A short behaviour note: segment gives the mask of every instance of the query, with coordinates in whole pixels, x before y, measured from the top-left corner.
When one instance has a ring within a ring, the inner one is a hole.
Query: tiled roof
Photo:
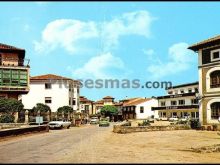
[[[107,96],[102,99],[114,99],[114,98],[110,96]]]
[[[99,100],[95,102],[93,103],[95,104],[104,104],[104,100]]]
[[[80,96],[80,102],[94,102],[88,99],[83,96]]]
[[[24,49],[19,48],[9,45],[0,43],[0,49],[5,49],[16,50],[20,50],[24,51]]]
[[[60,76],[52,74],[48,74],[44,75],[34,76],[29,79],[34,80],[45,80],[49,79],[64,80],[72,80],[72,79]]]
[[[196,82],[188,83],[178,85],[166,88],[168,89],[172,89],[177,88],[190,86],[195,85],[199,85],[199,82],[197,80]]]
[[[135,98],[137,99],[133,99],[123,104],[123,106],[135,106],[139,104],[143,103],[152,99],[153,98]]]
[[[220,44],[220,35],[217,35],[217,36],[207,39],[192,45],[187,48],[195,51],[196,51],[200,48],[206,47],[208,44],[213,44],[211,43],[216,44]]]

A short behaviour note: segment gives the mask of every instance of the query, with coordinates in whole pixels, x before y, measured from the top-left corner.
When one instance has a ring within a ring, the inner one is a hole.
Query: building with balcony
[[[194,82],[192,83],[184,84],[173,86],[167,89],[167,95],[157,97],[158,101],[158,107],[151,107],[154,112],[155,118],[167,118],[167,119],[172,117],[185,118],[183,117],[199,118],[199,109],[198,100],[196,97],[196,93],[198,93],[198,82]]]
[[[25,51],[24,49],[16,48],[16,47],[4,44],[0,44],[0,98],[11,98],[18,99],[20,94],[27,94],[29,91],[29,71],[30,69],[29,64],[29,60],[25,60]]]
[[[30,90],[28,94],[26,95],[22,95],[22,103],[24,104],[24,108],[27,109],[32,109],[38,103],[42,103],[48,105],[51,109],[52,112],[56,112],[58,108],[64,106],[68,106],[72,107],[75,112],[79,112],[79,104],[80,86],[80,82],[72,79],[56,75],[50,74],[45,74],[47,75],[42,75],[30,77]]]
[[[90,100],[83,96],[80,96],[80,112],[90,115],[93,114],[93,101]]]
[[[125,99],[120,101],[124,104],[123,105],[122,112],[123,120],[132,119],[148,119],[155,115],[154,114],[154,111],[152,111],[152,107],[156,107],[158,106],[158,102],[156,98],[131,98],[129,99]]]
[[[115,102],[115,98],[114,98],[111,96],[105,96],[107,97],[103,97],[102,99],[95,102],[93,102],[93,114],[96,114],[101,112],[102,107],[104,107],[106,105],[110,105],[115,106],[118,110],[118,114],[114,116],[114,120],[116,121],[118,120],[122,120],[122,103],[120,102]]]
[[[198,97],[199,101],[199,109],[200,121],[203,125],[210,124],[216,124],[220,122],[218,120],[220,116],[220,35],[217,36],[192,45],[188,48],[198,53],[198,62],[199,84],[199,93]]]

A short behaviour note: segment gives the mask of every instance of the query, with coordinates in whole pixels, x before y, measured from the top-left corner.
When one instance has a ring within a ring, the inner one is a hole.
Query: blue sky
[[[139,79],[143,82],[148,81],[171,81],[173,85],[198,81],[198,68],[197,55],[191,51],[186,49],[189,45],[219,34],[220,24],[217,23],[220,17],[220,3],[216,2],[107,2],[0,2],[0,42],[22,48],[26,49],[26,58],[30,59],[31,71],[31,76],[51,73],[69,77],[76,79],[131,79]],[[114,96],[117,100],[127,97],[147,97],[163,95],[166,93],[164,89],[91,89],[83,88],[80,94],[94,100],[98,100],[107,95]]]

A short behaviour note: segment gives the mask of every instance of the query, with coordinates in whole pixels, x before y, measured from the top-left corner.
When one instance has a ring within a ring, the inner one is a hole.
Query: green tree
[[[2,114],[0,117],[0,123],[14,123],[14,116],[10,114],[4,113],[6,114]]]
[[[105,116],[105,117],[109,116],[110,117],[117,114],[118,113],[118,109],[114,106],[110,105],[106,105],[102,107],[101,110],[101,114]]]
[[[23,110],[24,104],[23,106],[22,102],[15,99],[9,99],[1,98],[0,101],[0,113],[14,114],[16,112],[21,112],[19,111]]]
[[[64,114],[68,114],[68,112],[73,113],[73,108],[69,106],[62,106],[64,107],[59,107],[57,110],[58,113],[60,113],[64,112]]]
[[[33,107],[31,111],[35,113],[37,113],[39,111],[41,113],[45,113],[49,111],[50,112],[51,111],[50,107],[46,105],[41,103],[37,103],[36,106]]]

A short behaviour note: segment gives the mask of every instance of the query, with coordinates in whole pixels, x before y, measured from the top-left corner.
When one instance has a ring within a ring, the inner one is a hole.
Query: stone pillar
[[[55,115],[55,119],[58,120],[58,112],[56,112]]]
[[[68,112],[68,120],[70,120],[70,112]]]
[[[27,109],[25,112],[25,123],[29,123],[29,113]]]
[[[64,112],[62,112],[62,120],[64,120]]]
[[[38,111],[37,114],[37,116],[40,116],[40,111]]]
[[[15,112],[14,116],[15,118],[14,117],[14,122],[17,123],[18,121],[18,112]]]
[[[50,112],[48,110],[47,115],[47,121],[50,121]]]

